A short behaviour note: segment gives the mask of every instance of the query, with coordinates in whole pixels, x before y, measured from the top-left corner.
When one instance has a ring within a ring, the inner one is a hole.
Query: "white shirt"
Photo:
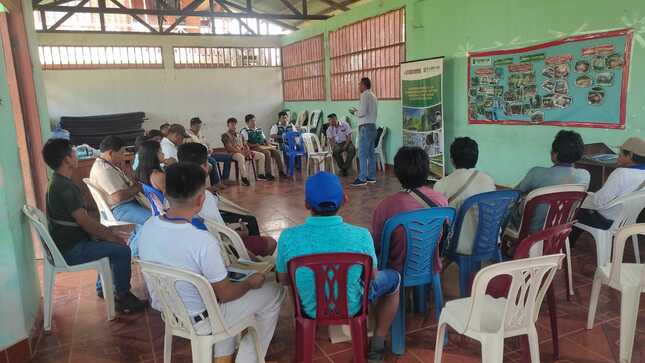
[[[450,201],[449,205],[459,210],[465,200],[474,195],[487,192],[495,191],[496,187],[493,179],[488,175],[480,171],[468,186],[457,197]],[[464,220],[457,245],[456,251],[461,254],[471,255],[478,222],[478,212],[476,208],[472,208],[467,213]],[[434,185],[433,189],[443,194],[449,199],[463,186],[475,171],[477,169],[457,169],[454,172],[440,180]]]
[[[220,224],[224,225],[225,223],[221,215],[219,208],[219,199],[209,191],[205,191],[205,199],[201,211],[199,212],[199,216],[205,219],[211,220]]]
[[[620,215],[620,207],[605,208],[612,202],[620,197],[635,191],[645,180],[645,170],[629,168],[618,168],[612,172],[601,189],[594,194],[591,194],[585,201],[582,207],[589,209],[595,209],[606,218],[610,220],[614,220]]]
[[[358,118],[358,125],[371,124],[376,124],[377,118],[377,98],[372,91],[368,89],[361,93],[360,98],[360,104],[359,109],[356,115]]]
[[[141,260],[183,269],[190,271],[203,276],[211,283],[219,282],[225,279],[228,273],[220,252],[219,241],[207,231],[200,230],[188,223],[177,224],[166,221],[158,216],[149,218],[142,228],[139,240],[139,256]],[[205,311],[205,306],[196,288],[190,284],[179,282],[177,286],[177,290],[191,317]],[[157,310],[161,310],[154,291],[150,291],[151,306]]]
[[[189,137],[185,139],[185,142],[188,142],[199,143],[203,145],[208,149],[210,150],[210,147],[204,135],[201,133],[198,135],[194,133],[190,128],[186,132]]]
[[[166,137],[164,137],[161,141],[160,143],[162,152],[164,154],[164,158],[168,159],[172,158],[178,161],[177,150],[177,146],[171,141]]]

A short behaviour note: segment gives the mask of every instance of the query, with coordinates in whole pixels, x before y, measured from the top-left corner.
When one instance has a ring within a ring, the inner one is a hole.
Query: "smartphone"
[[[228,278],[233,281],[241,281],[245,279],[248,275],[244,273],[233,271],[228,271]]]

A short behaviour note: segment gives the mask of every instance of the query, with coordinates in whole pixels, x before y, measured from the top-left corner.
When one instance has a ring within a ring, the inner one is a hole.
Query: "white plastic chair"
[[[211,363],[213,358],[213,345],[217,343],[237,336],[247,329],[254,339],[259,363],[265,362],[257,335],[256,320],[252,317],[237,320],[234,325],[227,325],[222,316],[215,294],[211,285],[205,277],[188,271],[139,260],[142,272],[149,290],[153,293],[159,305],[165,326],[164,343],[164,363],[170,363],[172,351],[172,337],[177,336],[191,340],[192,362],[197,363]],[[196,288],[206,308],[211,328],[211,335],[198,335],[193,326],[192,319],[176,289],[176,285],[180,282],[190,284]]]
[[[629,363],[631,360],[639,309],[640,295],[645,292],[645,265],[638,263],[624,263],[623,258],[626,241],[631,235],[633,242],[638,243],[638,235],[645,235],[645,224],[634,224],[621,228],[615,235],[613,250],[613,258],[610,264],[598,266],[595,273],[593,282],[586,328],[592,330],[602,284],[621,292],[620,340],[619,361]]]
[[[448,324],[459,333],[479,341],[482,347],[482,363],[499,363],[503,361],[504,339],[520,335],[528,335],[532,363],[539,363],[539,345],[537,331],[535,325],[544,296],[565,254],[558,254],[533,258],[516,260],[491,265],[479,271],[474,279],[471,297],[454,300],[447,302],[440,315],[435,351],[435,363],[441,362],[446,329]],[[494,277],[508,275],[512,278],[507,298],[494,298],[486,294],[486,288]]]
[[[302,137],[307,155],[306,164],[307,175],[310,176],[310,164],[312,160],[314,163],[314,170],[319,171],[325,171],[325,163],[328,159],[330,161],[332,173],[335,173],[335,170],[332,151],[323,149],[318,138],[314,133],[303,133]]]
[[[613,208],[620,208],[620,214],[614,221],[611,227],[607,230],[601,230],[578,222],[574,226],[590,233],[593,237],[596,245],[597,257],[597,266],[602,267],[610,261],[611,245],[612,240],[620,228],[629,225],[634,224],[640,213],[645,207],[645,190],[630,193],[618,198],[606,207],[606,209]],[[637,263],[640,263],[640,253],[637,239],[633,236],[632,243]]]
[[[387,127],[383,126],[382,128],[383,130],[378,140],[378,142],[374,152],[375,154],[377,165],[377,169],[380,164],[380,166],[382,171],[385,171],[385,166],[386,164],[385,157],[383,149],[383,145],[384,139],[388,131]]]
[[[68,265],[59,250],[52,238],[48,230],[48,220],[44,213],[35,207],[24,205],[23,212],[28,218],[31,224],[36,230],[40,237],[41,246],[44,257],[44,278],[43,282],[44,290],[44,331],[51,331],[51,325],[53,305],[52,297],[56,274],[60,272],[75,272],[87,270],[95,270],[100,274],[106,306],[108,320],[114,320],[115,314],[114,295],[112,273],[108,257],[82,264],[74,265]]]
[[[106,201],[103,193],[97,186],[93,184],[89,178],[84,178],[83,181],[87,186],[94,200],[97,205],[100,216],[100,223],[106,227],[119,226],[132,225],[133,223],[121,221],[118,221],[114,216],[111,209]]]
[[[229,266],[234,262],[241,259],[250,261],[251,259],[247,249],[239,234],[229,226],[223,225],[212,220],[206,219],[204,221],[210,233],[218,237],[221,244],[222,250],[227,253],[223,257],[227,266]],[[266,256],[263,262],[275,265],[275,258],[277,255],[277,248],[272,256]]]

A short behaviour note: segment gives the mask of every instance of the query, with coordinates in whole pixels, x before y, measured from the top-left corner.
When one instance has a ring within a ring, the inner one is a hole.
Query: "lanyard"
[[[632,169],[645,170],[645,164],[637,164],[635,165],[628,167]]]
[[[106,163],[113,169],[114,169],[121,178],[128,186],[132,186],[132,183],[130,179],[125,174],[122,170],[113,164],[109,161],[100,157],[97,159],[99,159]]]
[[[556,167],[554,166],[562,167],[572,167],[575,165],[571,163],[558,163],[553,166]]]
[[[194,226],[196,228],[200,230],[206,231],[208,230],[205,224],[203,219],[198,217],[193,217],[191,221],[185,218],[177,217],[170,217],[166,215],[165,215],[161,217],[169,221],[182,221],[187,222]]]

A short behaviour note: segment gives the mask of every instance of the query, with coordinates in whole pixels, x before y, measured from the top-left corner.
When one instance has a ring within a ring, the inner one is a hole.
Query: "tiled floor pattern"
[[[140,315],[122,316],[111,322],[105,320],[105,307],[103,301],[97,298],[94,291],[95,274],[91,273],[58,274],[54,293],[55,301],[52,332],[38,337],[33,362],[162,362],[164,326],[158,313],[150,309]],[[603,287],[594,330],[584,330],[592,279],[595,268],[595,252],[593,242],[582,238],[574,252],[573,263],[576,295],[570,302],[566,302],[563,274],[558,274],[555,280],[557,295],[561,353],[560,362],[582,362],[597,363],[618,361],[620,294],[610,289]],[[307,214],[303,200],[303,182],[299,178],[296,182],[290,181],[257,184],[250,187],[230,187],[223,193],[229,198],[254,211],[264,233],[277,238],[283,228],[301,223]],[[407,322],[407,353],[402,357],[388,356],[388,362],[432,362],[436,335],[436,319],[430,310],[427,314],[409,314]],[[391,175],[383,178],[381,174],[377,184],[358,189],[348,189],[350,202],[341,211],[347,221],[368,227],[371,222],[372,210],[381,198],[399,189],[396,179]],[[294,354],[294,332],[291,306],[285,305],[266,361],[291,362]],[[480,347],[478,343],[453,333],[446,348],[443,362],[480,362]],[[347,343],[330,344],[326,329],[319,329],[315,362],[352,362],[351,346]],[[538,330],[541,340],[540,350],[542,362],[551,362],[552,343],[550,337],[548,314],[544,310],[538,321]],[[642,300],[632,362],[645,362],[645,298]],[[449,268],[441,279],[447,301],[457,296],[457,281],[454,268]],[[187,341],[175,338],[172,362],[190,362],[190,348]],[[506,339],[505,362],[521,361],[518,342],[514,339]],[[133,285],[137,294],[143,296],[142,277],[137,269],[133,278]]]

